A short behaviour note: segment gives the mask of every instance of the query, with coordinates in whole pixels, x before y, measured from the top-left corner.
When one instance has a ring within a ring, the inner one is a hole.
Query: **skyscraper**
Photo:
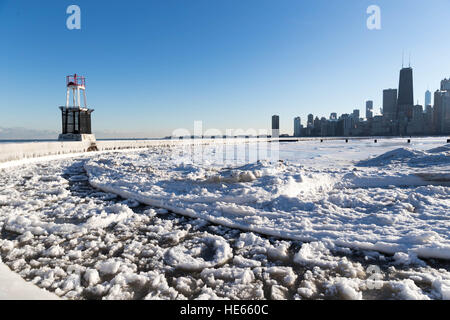
[[[420,120],[420,122],[423,122],[423,106],[419,105],[415,105],[414,107],[413,105],[413,119],[416,120]]]
[[[386,120],[390,121],[398,119],[397,118],[397,89],[387,89],[383,90],[383,116]]]
[[[373,101],[369,100],[370,101],[366,101],[366,119],[368,119],[368,120],[373,118]]]
[[[313,114],[309,114],[307,118],[307,125],[309,126],[313,126],[314,121],[314,117]]]
[[[425,103],[424,105],[425,107],[431,105],[431,96],[432,96],[430,91],[428,89],[425,93]]]
[[[314,119],[313,125],[315,130],[317,131],[320,130],[320,120],[317,115]]]
[[[449,134],[450,132],[450,77],[449,79],[445,79],[441,81],[441,91],[446,93],[442,93],[442,112],[441,129],[441,133],[445,134]]]
[[[296,117],[295,119],[294,117],[294,137],[300,137],[301,135],[301,119],[300,117]]]
[[[279,129],[279,116],[277,115],[273,115],[272,118],[272,137],[279,137],[280,130]]]
[[[444,90],[437,90],[434,95],[433,121],[434,134],[445,134],[450,133],[450,91]]]
[[[355,122],[359,122],[360,116],[360,110],[358,109],[354,109],[353,112],[353,119]]]
[[[432,105],[428,105],[425,107],[424,126],[424,133],[427,134],[432,134],[433,132],[433,109]]]
[[[450,77],[449,79],[445,79],[441,81],[441,91],[450,91]]]
[[[402,68],[400,72],[398,95],[397,105],[398,103],[398,116],[399,120],[404,120],[405,118],[412,119],[412,112],[414,103],[413,86],[413,71],[411,67],[406,68]]]

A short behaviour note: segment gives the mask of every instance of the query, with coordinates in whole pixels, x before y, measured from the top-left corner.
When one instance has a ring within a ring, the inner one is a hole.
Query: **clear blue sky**
[[[269,128],[272,113],[281,115],[281,132],[292,133],[293,118],[300,115],[304,124],[307,113],[328,117],[330,112],[347,113],[358,107],[363,112],[365,100],[374,99],[376,110],[381,106],[383,88],[398,87],[398,73],[401,66],[402,50],[406,52],[406,61],[411,51],[414,71],[415,97],[422,105],[426,88],[436,90],[441,79],[450,76],[450,0],[348,0],[342,1],[326,0],[182,0],[116,1],[70,0],[44,1],[0,0],[0,127],[20,127],[60,131],[60,111],[56,108],[65,103],[65,75],[76,73],[87,76],[87,103],[96,110],[93,115],[94,131],[113,130],[124,136],[138,132],[152,137],[169,135],[177,127],[192,129],[194,120],[203,120],[205,128]],[[366,29],[366,8],[372,4],[381,6],[382,30]],[[67,30],[66,25],[66,9],[71,3],[81,7],[81,30]]]

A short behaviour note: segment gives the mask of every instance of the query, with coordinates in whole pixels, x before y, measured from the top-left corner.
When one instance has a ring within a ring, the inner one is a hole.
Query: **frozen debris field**
[[[0,169],[0,252],[3,263],[26,280],[67,299],[450,299],[450,146],[441,138],[422,138],[407,144],[405,139],[370,140],[280,143],[279,161],[248,161],[249,154],[264,154],[261,145],[251,144],[235,146],[206,145],[194,150],[182,146],[169,148],[156,147],[146,150],[92,154],[10,166]]]

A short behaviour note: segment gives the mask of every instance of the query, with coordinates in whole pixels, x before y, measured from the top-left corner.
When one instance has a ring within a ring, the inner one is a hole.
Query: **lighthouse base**
[[[58,138],[59,141],[78,141],[95,142],[96,140],[95,135],[93,134],[77,134],[68,133],[64,134],[60,134]]]

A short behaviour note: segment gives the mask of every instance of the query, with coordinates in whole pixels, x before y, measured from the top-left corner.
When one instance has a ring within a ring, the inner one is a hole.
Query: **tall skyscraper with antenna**
[[[409,66],[407,67],[404,66],[404,52],[402,55],[402,68],[400,71],[399,84],[397,106],[398,132],[398,134],[406,134],[408,122],[412,119],[413,113],[414,102],[413,85],[413,71],[411,67],[411,54],[409,60]]]
[[[413,70],[410,66],[406,68],[402,68],[400,72],[399,84],[398,95],[398,105],[401,106],[405,106],[412,105],[414,104],[413,85]]]
[[[405,67],[401,69],[400,74],[399,80],[398,99],[397,104],[398,102],[398,119],[401,120],[406,119],[404,118],[411,119],[412,117],[412,111],[414,103],[413,84],[413,70],[410,66],[405,68]]]

